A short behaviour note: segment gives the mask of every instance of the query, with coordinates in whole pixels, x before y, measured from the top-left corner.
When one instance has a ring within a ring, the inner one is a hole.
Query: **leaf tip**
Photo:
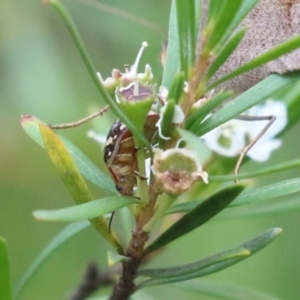
[[[43,219],[41,213],[43,211],[40,210],[36,210],[32,212],[32,216],[37,220],[42,220]]]
[[[274,235],[275,235],[277,236],[283,232],[283,229],[278,227],[273,229]]]
[[[32,122],[36,120],[37,119],[33,116],[27,115],[21,115],[21,120],[20,118],[21,124],[23,124],[28,122]]]

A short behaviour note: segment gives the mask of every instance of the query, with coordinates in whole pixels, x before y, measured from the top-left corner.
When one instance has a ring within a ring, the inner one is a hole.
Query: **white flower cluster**
[[[210,149],[221,155],[230,157],[238,155],[243,148],[251,141],[256,138],[269,121],[254,121],[250,122],[236,119],[232,119],[204,135],[202,138]],[[273,115],[277,118],[272,125],[250,150],[247,154],[252,160],[262,162],[268,159],[272,151],[280,147],[281,145],[281,140],[274,138],[280,131],[282,131],[287,124],[287,110],[286,105],[281,101],[269,100],[264,104],[255,106],[246,112],[247,115],[252,116],[264,116]]]

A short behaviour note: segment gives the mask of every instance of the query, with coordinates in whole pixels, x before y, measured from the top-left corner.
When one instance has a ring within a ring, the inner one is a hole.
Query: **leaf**
[[[211,99],[202,104],[200,108],[190,114],[185,122],[185,128],[190,130],[191,132],[195,133],[201,125],[201,123],[207,116],[210,113],[216,108],[229,98],[233,96],[233,91],[228,91],[224,92],[220,92],[217,94]]]
[[[300,92],[300,80],[297,80],[288,90],[288,91],[283,97],[288,109],[288,124],[284,129],[279,135],[283,135],[283,134],[300,120],[299,108],[300,96],[299,98]]]
[[[240,6],[238,11],[235,15],[229,26],[223,36],[222,40],[219,41],[219,46],[222,46],[226,40],[227,40],[234,30],[246,16],[255,6],[258,2],[260,0],[243,0]],[[217,54],[216,50],[218,50],[217,48],[215,51]]]
[[[299,199],[288,199],[284,201],[277,202],[271,205],[259,206],[251,207],[247,207],[247,210],[245,210],[241,211],[241,210],[237,208],[233,208],[227,211],[225,211],[220,215],[216,219],[216,220],[245,218],[253,217],[257,218],[258,217],[264,217],[277,214],[281,215],[285,213],[294,213],[300,211],[300,204]]]
[[[236,247],[236,249],[243,248],[249,251],[250,255],[246,257],[244,256],[237,258],[235,258],[220,262],[204,268],[198,271],[194,272],[190,274],[180,276],[167,278],[159,278],[151,279],[141,283],[140,287],[152,286],[157,285],[166,284],[188,280],[204,276],[220,271],[233,265],[253,255],[260,250],[266,246],[276,238],[283,230],[279,228],[273,228],[246,242]]]
[[[175,101],[175,105],[176,104],[180,103],[180,101],[183,95],[184,89],[184,74],[185,73],[181,72],[175,75],[167,97],[167,102],[169,102],[171,100]]]
[[[237,97],[202,123],[200,129],[195,133],[200,136],[201,136],[229,120],[244,112],[253,106],[266,99],[272,94],[286,86],[292,83],[300,78],[300,74],[294,74],[285,76],[281,76],[276,74],[272,74],[256,85]]]
[[[173,0],[172,3],[169,21],[168,44],[166,57],[166,61],[163,74],[162,85],[167,88],[169,89],[175,75],[179,70],[180,55],[179,54],[179,42],[177,28],[177,23],[176,8],[175,1]]]
[[[234,0],[234,5],[232,5],[232,0],[223,0],[220,4],[220,0],[211,0],[209,9],[214,11],[214,13],[210,15],[208,22],[208,28],[211,27],[213,31],[209,31],[210,37],[205,45],[205,48],[208,52],[213,51],[214,48],[221,48],[219,47],[225,43],[223,38],[228,31],[243,1],[241,0]]]
[[[164,113],[162,119],[160,120],[161,132],[161,136],[163,137],[160,137],[159,142],[160,148],[164,148],[165,140],[170,138],[170,134],[172,129],[172,123],[175,110],[175,101],[172,99],[167,102],[167,103],[164,107]]]
[[[176,287],[190,291],[196,292],[199,296],[201,295],[205,295],[218,298],[218,299],[237,300],[243,300],[247,299],[256,300],[279,300],[279,298],[261,291],[256,290],[252,288],[226,283],[212,282],[205,280],[206,281],[200,280],[189,282],[179,283],[175,285]]]
[[[92,196],[85,182],[81,176],[71,156],[62,141],[50,128],[43,124],[39,124],[40,129],[41,133],[47,152],[49,156],[60,176],[62,180],[75,202],[75,203],[80,204],[88,202],[93,200]],[[92,224],[105,239],[121,254],[123,254],[123,249],[117,237],[114,232],[109,232],[108,225],[103,215],[96,218],[89,221],[92,223]]]
[[[211,176],[209,177],[209,181],[214,182],[229,181],[251,178],[269,174],[273,173],[278,172],[292,168],[299,167],[300,165],[300,160],[298,159],[294,159],[296,160],[293,160],[278,164],[274,166],[263,169],[253,172],[242,173],[237,175],[221,175]]]
[[[297,37],[292,38],[278,46],[274,47],[270,50],[267,51],[245,64],[226,75],[220,79],[212,83],[208,88],[208,90],[209,90],[222,83],[226,81],[258,67],[271,61],[276,59],[281,56],[299,48],[300,42],[300,36],[295,36]]]
[[[276,198],[281,196],[288,195],[300,191],[300,178],[295,178],[290,180],[282,181],[277,183],[252,190],[246,190],[241,193],[227,208],[231,208],[233,207],[265,201]],[[181,203],[170,208],[165,214],[184,213],[189,212],[202,202],[201,200],[194,200],[186,203]],[[289,204],[285,201],[284,202],[285,208]],[[273,211],[273,205],[268,208]]]
[[[58,0],[49,0],[49,4],[53,6],[60,15],[65,24],[69,31],[69,32],[86,67],[88,72],[102,97],[116,116],[125,124],[140,143],[146,146],[151,154],[152,149],[151,145],[141,132],[137,129],[128,117],[114,100],[114,99],[109,96],[107,90],[99,79],[95,68],[90,57],[81,37],[77,28],[74,22],[62,3]]]
[[[16,288],[14,292],[14,300],[20,297],[23,291],[32,279],[36,273],[53,253],[57,250],[71,238],[82,231],[90,226],[90,222],[84,221],[82,222],[74,223],[67,226],[58,234],[54,237],[36,258],[31,264],[25,273],[22,277]]]
[[[9,261],[7,249],[5,241],[0,237],[0,299],[3,300],[12,300],[11,291],[10,273],[9,268]]]
[[[146,249],[144,253],[147,254],[156,250],[166,245],[174,240],[206,223],[210,219],[221,211],[241,193],[246,186],[241,184],[236,184],[236,185],[226,188],[218,192],[207,199],[201,203],[191,211],[174,224],[162,234],[153,242]]]
[[[69,141],[65,138],[61,137],[68,150],[72,157],[80,172],[85,178],[93,183],[102,189],[112,194],[119,194],[116,190],[114,182],[108,177],[100,170],[76,147]],[[40,133],[38,124],[42,122],[34,117],[30,116],[21,116],[21,123],[23,128],[28,135],[41,146],[45,149],[45,146]]]
[[[300,191],[300,178],[294,178],[294,179],[282,181],[280,182],[263,187],[253,190],[247,190],[237,197],[234,202],[233,202],[227,207],[234,207],[242,205],[255,203],[272,199],[278,197],[291,194]]]
[[[45,221],[77,222],[78,221],[92,219],[105,214],[116,210],[123,207],[127,206],[131,204],[139,204],[141,201],[134,197],[116,196],[112,196],[114,197],[109,197],[91,201],[84,204],[80,204],[75,206],[57,210],[37,210],[33,212],[33,216],[37,219]]]
[[[195,8],[195,0],[186,1],[184,0],[175,0],[177,21],[177,28],[179,43],[180,71],[185,73],[187,80],[188,78],[188,73],[190,68],[194,65],[195,61],[196,40],[197,36],[197,26]]]
[[[169,278],[187,275],[196,272],[214,264],[231,259],[250,255],[249,251],[245,249],[241,248],[234,248],[236,249],[231,249],[203,259],[195,262],[174,267],[163,268],[153,269],[147,269],[139,271],[137,275],[142,276],[154,278]]]
[[[246,32],[246,28],[240,30],[235,34],[234,34],[222,49],[218,55],[214,60],[211,65],[203,80],[207,82],[211,79],[211,78],[217,71],[225,62],[238,45],[243,38]]]

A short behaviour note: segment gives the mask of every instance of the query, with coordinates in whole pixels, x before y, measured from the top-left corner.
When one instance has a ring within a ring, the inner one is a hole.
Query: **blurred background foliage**
[[[2,1],[0,11],[0,138],[0,234],[7,241],[10,255],[12,280],[15,285],[31,262],[45,245],[65,225],[36,222],[30,214],[36,208],[52,209],[73,205],[72,200],[53,168],[44,150],[31,141],[21,128],[19,120],[21,114],[33,115],[48,123],[62,123],[76,120],[100,108],[104,105],[85,68],[69,34],[58,14],[49,6],[43,5],[41,1]],[[214,221],[175,242],[150,264],[154,266],[170,265],[192,261],[241,243],[271,227],[282,227],[284,231],[280,238],[255,256],[233,267],[209,277],[208,279],[251,286],[270,292],[282,299],[299,300],[300,289],[299,280],[300,264],[299,211],[284,215]],[[105,79],[114,67],[122,70],[124,63],[132,64],[143,40],[150,43],[142,58],[140,66],[150,63],[158,83],[161,78],[160,53],[167,34],[170,1],[148,0],[108,0],[99,2],[88,0],[70,0],[64,1],[76,22],[97,69]],[[77,285],[88,261],[94,260],[105,269],[107,245],[93,229],[89,228],[61,248],[42,268],[23,295],[22,300],[37,299],[67,299]],[[86,137],[86,130],[93,128],[106,135],[114,119],[110,113],[102,118],[75,129],[68,130],[63,133],[70,139],[98,165],[103,166],[101,149],[96,143]],[[275,152],[265,166],[298,157],[300,152],[299,126],[284,135],[282,148]],[[181,299],[187,296],[186,292],[165,286],[150,288],[144,291],[150,293],[154,299]],[[258,179],[254,184],[258,186],[271,183],[288,178],[300,176],[300,170],[292,170]],[[261,166],[256,163],[249,163],[242,169],[251,171]],[[95,187],[91,187],[96,199],[99,192]],[[198,296],[190,294],[187,299],[198,299]],[[118,231],[118,216],[113,223]],[[290,196],[297,200],[298,193]],[[276,201],[285,201],[282,197]],[[142,24],[141,20],[150,23]]]

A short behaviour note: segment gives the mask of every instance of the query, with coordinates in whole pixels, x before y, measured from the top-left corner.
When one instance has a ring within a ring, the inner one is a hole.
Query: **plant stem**
[[[98,90],[105,101],[109,105],[111,109],[118,118],[123,122],[142,144],[146,146],[150,153],[153,150],[149,142],[143,135],[134,125],[130,120],[123,112],[117,104],[109,95],[104,87],[97,77],[96,72],[91,59],[81,37],[75,24],[71,17],[67,11],[59,0],[50,0],[49,2],[56,10],[60,15],[68,29],[79,52],[90,75]]]
[[[112,294],[108,300],[124,300],[129,299],[130,295],[135,291],[135,285],[134,281],[137,270],[141,263],[143,258],[145,245],[149,237],[149,233],[143,231],[144,224],[147,224],[152,217],[154,213],[155,205],[160,194],[159,186],[155,180],[151,183],[148,194],[149,196],[149,202],[147,206],[141,210],[139,215],[136,218],[136,228],[133,230],[131,240],[127,249],[126,256],[131,259],[122,263],[122,274],[119,280],[115,285]]]

